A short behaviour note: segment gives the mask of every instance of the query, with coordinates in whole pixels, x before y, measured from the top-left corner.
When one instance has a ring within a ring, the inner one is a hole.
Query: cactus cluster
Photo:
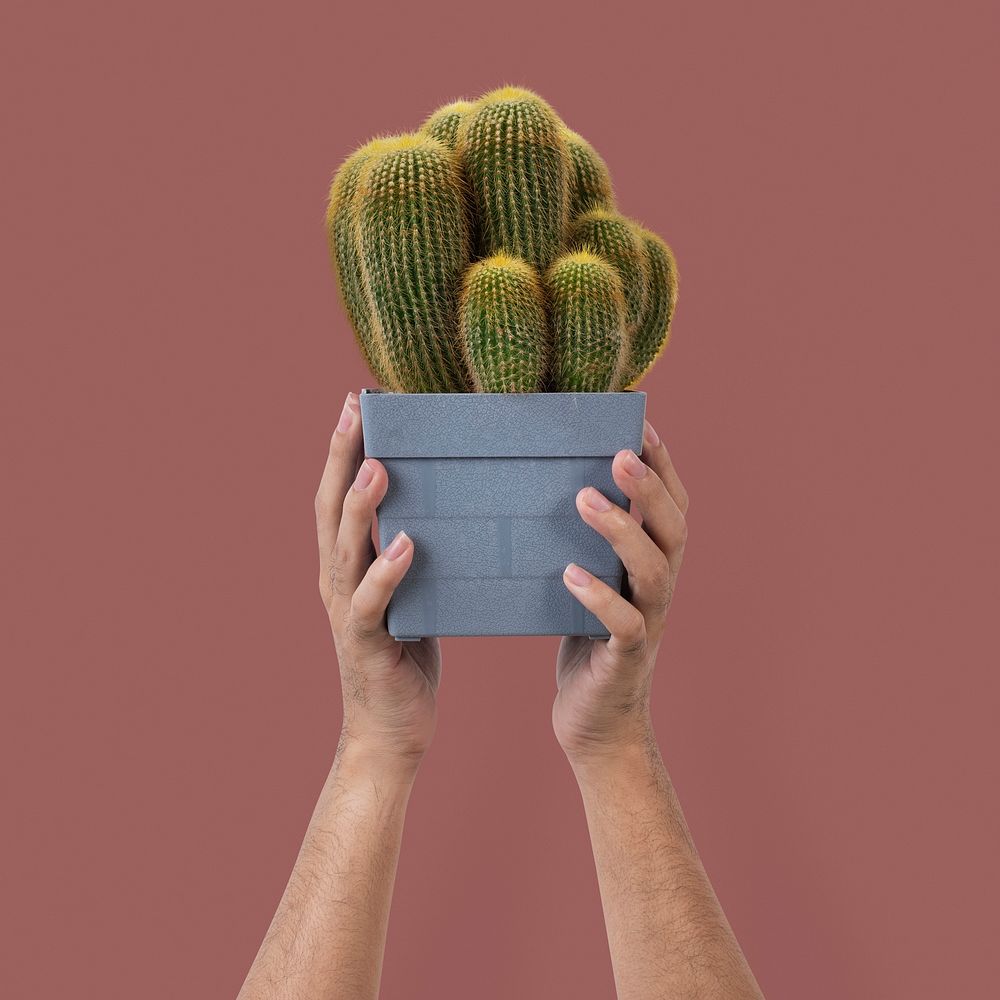
[[[543,98],[522,88],[502,87],[474,101],[456,101],[433,112],[416,133],[374,139],[351,155],[334,176],[327,212],[329,246],[345,308],[367,365],[384,388],[400,392],[456,392],[617,391],[637,384],[666,345],[677,297],[677,268],[671,249],[656,235],[617,213],[609,169],[594,147],[566,126]]]

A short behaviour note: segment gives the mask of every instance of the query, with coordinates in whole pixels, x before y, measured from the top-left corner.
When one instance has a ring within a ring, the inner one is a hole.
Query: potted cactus
[[[567,562],[577,562],[617,589],[623,568],[608,544],[577,518],[573,497],[583,485],[593,485],[618,504],[627,503],[610,476],[611,457],[622,448],[641,449],[645,394],[631,391],[666,345],[677,296],[677,272],[672,252],[660,238],[617,213],[608,168],[592,146],[566,127],[549,104],[530,91],[506,86],[473,102],[457,101],[434,112],[416,133],[372,140],[349,157],[334,177],[326,216],[330,248],[342,299],[364,359],[382,389],[361,392],[365,452],[386,464],[390,487],[377,515],[382,545],[403,529],[414,539],[414,562],[388,608],[388,631],[401,640],[436,635],[607,635],[605,628],[566,591],[561,578]]]

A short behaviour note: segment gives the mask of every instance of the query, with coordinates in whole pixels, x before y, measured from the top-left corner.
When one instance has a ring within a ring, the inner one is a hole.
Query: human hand
[[[373,516],[389,485],[386,470],[378,460],[364,458],[360,411],[357,395],[350,393],[331,441],[329,455],[316,499],[316,514],[320,561],[319,589],[331,623],[341,674],[343,702],[343,726],[340,752],[350,752],[371,762],[386,763],[412,776],[432,738],[436,720],[436,694],[441,672],[440,646],[435,638],[406,643],[397,642],[386,631],[385,614],[388,601],[413,560],[413,542],[402,532],[376,557],[372,540]]]
[[[628,596],[623,596],[573,563],[564,571],[564,583],[573,595],[607,627],[611,638],[595,640],[580,636],[563,637],[557,660],[557,694],[553,710],[553,730],[572,764],[648,744],[652,739],[650,692],[654,664],[683,555],[687,532],[685,518],[689,500],[663,444],[647,421],[641,460],[631,451],[618,452],[612,464],[613,479],[642,515],[642,524],[590,486],[580,491],[575,501],[581,518],[610,542],[626,566]]]

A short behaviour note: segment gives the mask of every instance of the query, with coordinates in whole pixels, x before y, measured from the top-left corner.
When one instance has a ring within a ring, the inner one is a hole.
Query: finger
[[[644,427],[642,458],[659,476],[682,514],[686,516],[689,508],[689,496],[675,469],[665,446],[650,423],[646,421]]]
[[[684,516],[660,477],[630,450],[623,450],[616,455],[612,465],[612,475],[617,485],[629,498],[642,515],[643,527],[655,544],[667,557],[675,573],[679,569],[687,534],[687,528]]]
[[[371,565],[353,593],[350,609],[349,624],[353,637],[360,642],[384,641],[389,638],[385,626],[385,613],[390,598],[412,563],[413,553],[413,542],[402,530]]]
[[[566,568],[563,575],[564,583],[572,594],[591,612],[600,620],[610,633],[609,646],[616,654],[625,657],[641,657],[647,649],[645,621],[640,611],[612,588],[572,562]]]
[[[670,601],[671,571],[667,558],[654,541],[631,516],[592,487],[585,487],[576,497],[577,508],[583,520],[609,541],[624,564],[628,577],[632,601],[649,624],[662,617]]]
[[[362,440],[360,412],[357,396],[353,393],[348,393],[337,427],[332,436],[327,460],[315,501],[318,543],[322,570],[326,570],[335,545],[345,495],[355,474],[362,450]]]
[[[377,460],[367,457],[361,464],[353,481],[344,498],[340,522],[330,566],[331,587],[335,596],[349,600],[370,566],[374,557],[372,541],[372,525],[377,507],[385,495],[389,483],[385,467]]]

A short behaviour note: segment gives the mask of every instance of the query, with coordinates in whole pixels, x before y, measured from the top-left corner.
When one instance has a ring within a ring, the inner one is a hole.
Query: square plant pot
[[[645,403],[645,393],[403,394],[364,390],[360,399],[366,455],[380,460],[387,469],[390,485],[377,513],[380,545],[383,549],[401,529],[414,540],[413,564],[388,605],[388,631],[400,641],[433,636],[563,635],[607,636],[606,628],[572,596],[562,582],[563,570],[574,561],[614,588],[621,589],[623,567],[610,545],[578,516],[574,497],[583,486],[593,485],[613,502],[626,507],[629,502],[612,480],[611,461],[621,448],[641,449]]]

